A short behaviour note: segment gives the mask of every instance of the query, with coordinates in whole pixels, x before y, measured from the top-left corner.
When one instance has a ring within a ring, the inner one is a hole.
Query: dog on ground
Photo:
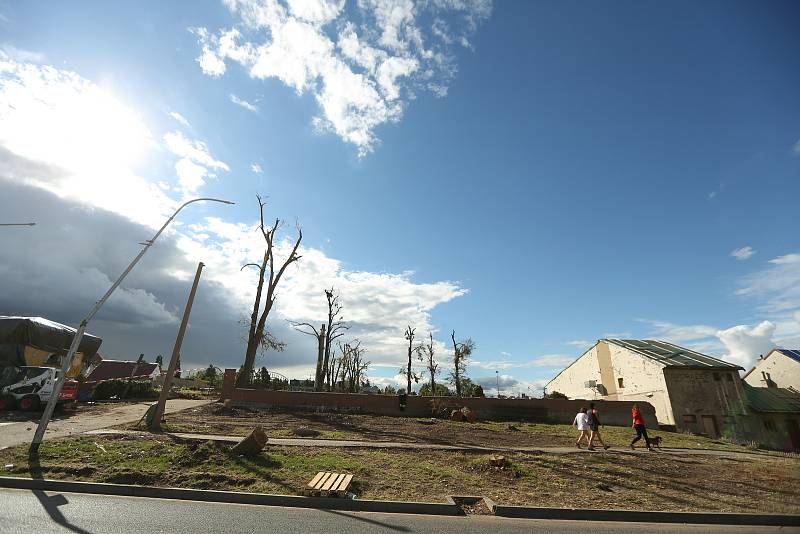
[[[658,448],[660,451],[661,447],[662,437],[660,436],[655,436],[653,437],[648,437],[647,436],[646,441],[648,448],[650,448],[654,446]]]

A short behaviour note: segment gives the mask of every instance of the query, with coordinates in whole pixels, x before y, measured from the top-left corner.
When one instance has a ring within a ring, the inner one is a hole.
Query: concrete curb
[[[84,493],[107,495],[170,499],[273,506],[372,512],[457,516],[462,514],[460,509],[450,498],[448,503],[430,503],[311,497],[193,489],[149,487],[144,486],[40,479],[30,479],[14,477],[0,477],[0,487],[19,489]]]
[[[460,508],[450,496],[447,503],[433,503],[326,498],[193,489],[147,487],[143,486],[11,477],[0,477],[0,487],[31,490],[67,492],[226,503],[351,511],[456,516],[463,515]],[[455,497],[459,499],[482,499],[486,505],[496,516],[514,518],[564,520],[695,524],[739,525],[760,526],[800,526],[800,515],[696,512],[682,512],[548,508],[498,505],[487,497],[476,496],[472,497]]]
[[[493,509],[496,516],[516,518],[541,519],[632,522],[659,523],[700,524],[733,525],[764,526],[800,526],[800,515],[702,512],[679,512],[657,511],[572,509],[545,508],[495,505]]]

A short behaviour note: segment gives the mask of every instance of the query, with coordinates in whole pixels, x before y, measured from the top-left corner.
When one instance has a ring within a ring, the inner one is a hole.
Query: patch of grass
[[[360,498],[443,502],[448,495],[483,494],[502,504],[572,507],[631,508],[647,510],[701,510],[800,513],[800,459],[759,456],[740,457],[682,456],[663,454],[632,455],[613,452],[563,455],[514,453],[506,455],[507,463],[501,467],[491,466],[486,454],[460,452],[290,447],[268,446],[262,454],[252,458],[232,456],[229,444],[173,439],[163,435],[141,436],[121,435],[113,436],[84,436],[45,441],[40,450],[38,477],[161,486],[298,494],[317,471],[349,472],[355,476],[352,488]],[[27,447],[22,446],[0,451],[0,465],[14,464],[5,474],[13,476],[35,476],[27,462]]]

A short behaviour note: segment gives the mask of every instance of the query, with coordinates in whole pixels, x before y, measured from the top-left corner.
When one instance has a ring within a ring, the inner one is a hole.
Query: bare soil
[[[244,408],[225,409],[217,403],[172,414],[167,419],[167,427],[169,431],[242,436],[246,435],[256,426],[261,426],[269,437],[299,437],[298,429],[308,429],[319,432],[317,438],[329,439],[428,443],[493,447],[534,447],[573,446],[578,433],[568,422],[560,425],[523,422],[504,422],[480,421],[475,423],[457,422],[440,419],[382,416],[362,414],[313,413],[260,410]],[[722,440],[716,440],[688,434],[650,430],[650,434],[662,436],[664,448],[685,448],[748,451],[745,447]],[[632,428],[605,426],[600,430],[604,440],[617,447],[626,446],[635,434]]]

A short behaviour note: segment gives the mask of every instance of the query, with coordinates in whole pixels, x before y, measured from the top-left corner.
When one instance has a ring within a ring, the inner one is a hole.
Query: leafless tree
[[[266,203],[257,195],[260,212],[260,223],[259,228],[265,241],[265,249],[261,264],[248,264],[242,267],[253,266],[259,268],[259,273],[256,294],[248,331],[247,347],[242,371],[237,380],[237,387],[242,387],[250,382],[252,372],[257,352],[272,337],[267,335],[266,324],[267,319],[276,299],[276,289],[288,266],[302,258],[297,252],[302,239],[302,229],[297,225],[297,238],[290,253],[276,270],[275,253],[275,237],[282,222],[277,218],[271,227],[266,227],[264,221],[264,207]],[[266,293],[262,307],[262,297],[266,283]]]
[[[347,391],[354,392],[358,391],[363,381],[366,372],[371,362],[363,360],[363,354],[367,351],[360,344],[360,340],[354,340],[347,343],[339,343],[340,353],[340,357],[334,379],[338,385],[338,379],[341,375],[341,380]]]
[[[451,336],[454,349],[453,370],[450,375],[450,379],[456,389],[456,396],[462,396],[462,384],[466,369],[467,362],[470,356],[475,349],[475,345],[472,339],[468,338],[456,343],[455,332],[453,329]]]
[[[324,290],[328,307],[327,327],[324,323],[319,330],[309,323],[292,323],[297,330],[303,333],[315,336],[318,340],[318,354],[315,378],[315,390],[321,391],[326,380],[329,375],[329,365],[332,343],[344,334],[348,327],[341,316],[342,307],[339,301],[339,296],[333,287]],[[330,391],[330,381],[327,385]]]
[[[407,367],[401,367],[400,373],[405,374],[407,378],[407,394],[410,395],[412,387],[411,383],[413,379],[416,384],[419,380],[419,376],[412,371],[412,354],[420,349],[418,347],[414,349],[413,342],[415,335],[415,331],[409,324],[403,335],[408,342]]]
[[[439,365],[434,358],[435,351],[432,337],[432,333],[429,332],[429,342],[426,344],[420,344],[418,352],[418,359],[423,362],[430,376],[430,390],[433,397],[436,393],[435,378],[439,371]]]
[[[295,329],[305,334],[315,336],[318,346],[317,360],[314,384],[314,391],[322,391],[324,376],[323,360],[324,358],[326,341],[327,337],[326,332],[326,325],[323,323],[318,331],[314,326],[309,323],[299,323],[291,322]]]

